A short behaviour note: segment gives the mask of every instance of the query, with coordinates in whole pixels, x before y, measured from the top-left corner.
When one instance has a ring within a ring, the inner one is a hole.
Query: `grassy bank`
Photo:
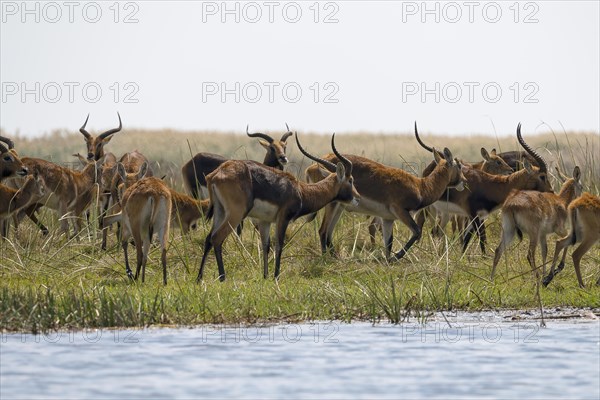
[[[168,262],[169,285],[163,288],[157,248],[152,250],[145,283],[128,281],[125,276],[122,253],[115,243],[106,253],[100,250],[97,242],[83,240],[67,244],[64,239],[51,237],[46,240],[28,229],[22,229],[19,234],[22,245],[5,243],[2,247],[2,261],[0,293],[0,324],[4,330],[37,331],[72,328],[145,326],[156,324],[249,323],[268,321],[318,319],[403,321],[408,315],[424,319],[431,310],[474,310],[505,308],[537,308],[537,301],[534,281],[525,259],[526,245],[515,246],[501,263],[494,283],[488,281],[492,258],[480,255],[478,248],[472,247],[463,257],[451,238],[436,241],[427,236],[401,262],[390,264],[384,261],[382,247],[371,248],[366,231],[366,219],[359,217],[345,217],[335,239],[342,249],[339,259],[319,255],[315,223],[302,225],[300,221],[292,226],[282,262],[282,274],[278,283],[270,279],[263,280],[258,234],[246,228],[240,241],[233,237],[227,241],[224,253],[227,277],[223,284],[218,281],[215,260],[211,255],[203,283],[195,284],[206,226],[184,239],[177,232],[172,236]],[[572,266],[566,268],[547,289],[541,290],[542,303],[547,306],[600,307],[600,288],[593,286],[599,272],[600,252],[597,248],[590,252],[582,266],[587,289],[578,289]],[[405,229],[393,243],[396,249],[407,239]],[[491,245],[496,245],[498,223],[492,223]],[[445,253],[447,239],[450,251]]]
[[[272,279],[273,261],[269,280],[262,280],[262,265],[258,234],[247,225],[240,240],[230,235],[224,250],[227,279],[223,284],[218,281],[216,263],[211,254],[202,284],[195,284],[204,239],[210,226],[205,224],[187,238],[176,229],[172,232],[168,254],[168,286],[163,288],[157,248],[151,250],[145,284],[131,282],[126,279],[122,252],[112,233],[108,251],[100,250],[98,232],[90,227],[76,240],[69,241],[53,233],[44,238],[28,220],[20,226],[17,236],[12,232],[9,240],[0,244],[0,328],[9,331],[44,331],[53,329],[144,326],[158,324],[247,323],[274,321],[318,319],[403,321],[408,316],[424,320],[430,311],[538,307],[535,284],[526,260],[526,244],[514,243],[498,267],[495,283],[488,281],[492,260],[490,255],[498,244],[500,231],[497,214],[488,219],[488,256],[482,256],[475,243],[462,256],[456,235],[440,239],[431,238],[428,226],[423,237],[400,262],[389,264],[384,260],[381,236],[375,247],[371,246],[367,232],[368,218],[356,215],[345,215],[336,229],[334,239],[339,251],[339,258],[321,255],[317,236],[318,222],[304,223],[303,219],[290,225],[282,262],[282,274],[278,283]],[[209,151],[240,158],[262,159],[264,152],[258,144],[241,135],[223,136],[195,133],[121,132],[106,148],[118,154],[137,148],[155,162],[155,166],[173,187],[181,188],[179,166],[190,158],[189,140],[192,152]],[[552,165],[560,165],[570,172],[576,163],[582,167],[586,190],[599,194],[600,172],[596,154],[599,147],[598,134],[548,135],[531,137],[531,144],[540,150]],[[600,307],[600,288],[593,286],[599,275],[600,251],[597,245],[583,258],[582,271],[587,289],[578,288],[570,257],[564,271],[540,294],[544,306]],[[359,135],[339,135],[338,147],[345,152],[360,154],[408,169],[429,163],[430,156],[408,136],[374,136],[367,142]],[[61,162],[70,161],[70,153],[84,150],[81,136],[57,133],[53,136],[33,140],[15,139],[20,154],[48,158]],[[517,148],[513,139],[470,138],[466,139],[430,137],[428,141],[437,146],[449,146],[458,157],[476,162],[481,145],[510,150]],[[329,137],[307,135],[302,137],[307,148],[316,155],[328,152]],[[292,172],[302,171],[308,164],[300,159],[295,144],[288,146]],[[408,240],[408,229],[396,223],[393,248],[397,250]],[[56,215],[45,210],[40,217],[55,233],[58,226]],[[553,254],[554,237],[550,237],[549,256]],[[130,261],[136,258],[130,246]],[[98,226],[92,215],[91,226]]]

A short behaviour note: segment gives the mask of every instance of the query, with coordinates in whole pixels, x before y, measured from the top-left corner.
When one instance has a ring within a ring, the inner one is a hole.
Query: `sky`
[[[40,2],[2,1],[1,6],[0,49],[0,127],[6,132],[35,137],[59,128],[76,132],[90,112],[89,131],[100,131],[116,126],[119,111],[125,128],[244,131],[248,123],[253,130],[282,131],[285,123],[298,132],[357,132],[391,133],[411,131],[415,119],[424,133],[460,135],[513,135],[518,121],[527,133],[564,130],[600,132],[599,1],[470,2],[354,1],[160,2]]]

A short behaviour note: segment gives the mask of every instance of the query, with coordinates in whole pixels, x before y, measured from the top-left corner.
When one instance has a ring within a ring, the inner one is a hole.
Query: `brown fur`
[[[5,179],[17,176],[23,176],[27,175],[28,171],[16,152],[13,147],[14,145],[10,139],[0,136],[0,182]],[[3,144],[9,145],[7,147]]]
[[[207,190],[206,176],[215,170],[228,159],[220,155],[209,153],[198,153],[181,168],[185,188],[194,198],[199,199],[206,198],[203,192]],[[288,161],[286,154],[286,142],[291,133],[288,127],[288,132],[285,133],[280,140],[275,140],[271,136],[261,133],[250,134],[247,130],[248,137],[259,137],[259,143],[265,148],[266,152],[263,164],[280,170],[283,170]]]
[[[580,269],[580,263],[582,258],[592,247],[596,243],[600,240],[600,197],[591,194],[586,192],[580,197],[573,201],[568,208],[571,220],[571,230],[569,234],[563,238],[557,241],[550,274],[544,280],[544,286],[547,286],[558,272],[564,268],[567,251],[569,246],[581,243],[572,254],[572,257],[578,281],[580,287],[584,287],[583,281]],[[554,268],[560,252],[563,251],[562,257],[557,269]],[[600,276],[595,284],[600,285]]]
[[[336,166],[323,160],[319,161],[328,167],[336,167],[336,172],[329,175],[318,183],[310,184],[298,180],[292,175],[252,161],[231,160],[224,163],[216,170],[207,176],[207,182],[211,206],[213,210],[213,224],[210,232],[205,241],[204,251],[198,276],[198,281],[202,279],[204,267],[210,250],[214,247],[219,273],[219,280],[225,280],[225,274],[222,256],[222,244],[227,237],[240,223],[246,217],[252,218],[260,234],[263,253],[263,278],[268,277],[268,256],[270,248],[270,224],[276,223],[275,264],[275,278],[279,277],[281,256],[287,227],[290,222],[302,216],[316,211],[332,201],[351,202],[358,202],[359,195],[354,188],[352,175],[353,165],[345,159]],[[298,147],[305,155],[309,156],[301,147],[296,136]],[[335,151],[332,137],[332,146]],[[312,160],[317,160],[313,155]]]
[[[36,211],[42,207],[47,207],[58,211],[61,218],[61,231],[68,235],[69,231],[68,219],[64,218],[67,214],[75,218],[74,225],[74,235],[78,234],[82,226],[81,216],[90,205],[97,194],[97,184],[101,184],[101,167],[102,161],[90,161],[82,171],[75,171],[42,159],[25,157],[21,159],[29,170],[40,175],[47,189],[44,196],[35,203],[24,208],[20,213],[30,217],[40,228],[46,234],[48,229],[40,223],[35,215]],[[13,187],[20,187],[20,182],[12,181]]]
[[[582,191],[580,180],[581,173],[579,167],[575,167],[572,178],[564,183],[558,195],[551,192],[543,192],[524,190],[511,192],[502,206],[502,239],[495,252],[491,275],[493,281],[496,268],[502,254],[510,243],[517,232],[528,234],[530,240],[528,258],[529,263],[536,276],[539,275],[535,263],[535,253],[538,243],[542,244],[541,249],[544,275],[547,252],[547,245],[546,236],[551,233],[556,233],[562,236],[566,233],[567,207]]]
[[[163,269],[163,284],[167,284],[167,269],[166,255],[168,244],[171,210],[172,206],[171,191],[162,180],[154,177],[149,177],[140,180],[125,190],[122,201],[122,218],[124,227],[121,242],[123,248],[126,265],[127,276],[132,277],[132,273],[129,265],[127,252],[129,239],[133,237],[136,249],[137,259],[136,273],[133,277],[137,281],[141,268],[142,283],[145,279],[145,269],[153,232],[158,235],[161,251],[161,262]]]
[[[0,219],[6,219],[12,214],[18,211],[32,202],[37,200],[44,196],[44,185],[40,177],[36,174],[27,176],[23,185],[19,190],[0,184]]]
[[[402,258],[408,250],[421,236],[421,230],[413,219],[410,213],[425,207],[437,200],[447,187],[462,186],[464,178],[461,172],[460,163],[455,162],[450,151],[445,149],[443,159],[439,152],[435,152],[436,167],[428,177],[420,178],[412,175],[400,169],[387,166],[360,156],[350,155],[345,156],[354,164],[353,171],[356,188],[361,194],[363,200],[357,208],[348,210],[380,217],[383,222],[384,240],[386,256],[389,260],[391,253],[393,220],[400,219],[412,232],[412,236],[402,250],[395,255],[396,260]],[[326,252],[333,248],[332,241],[333,230],[339,218],[342,211],[349,208],[338,204],[330,204],[325,208],[325,212],[321,226],[319,230],[322,251]],[[317,166],[313,165],[306,170],[307,179],[311,181],[317,178]],[[338,158],[329,153],[323,158],[332,162],[336,162]]]

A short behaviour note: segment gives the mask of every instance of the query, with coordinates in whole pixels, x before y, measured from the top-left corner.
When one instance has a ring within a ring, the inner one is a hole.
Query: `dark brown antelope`
[[[545,268],[547,252],[547,243],[546,238],[548,234],[556,233],[564,237],[566,233],[567,209],[570,203],[582,193],[582,187],[580,180],[581,174],[580,169],[577,165],[573,172],[573,177],[564,183],[558,195],[552,192],[542,192],[526,190],[515,190],[507,197],[502,207],[502,236],[501,241],[495,252],[491,275],[491,280],[493,281],[496,268],[501,256],[517,233],[521,238],[524,232],[530,240],[527,258],[532,269],[539,278],[539,272],[536,267],[535,260],[535,254],[538,242],[541,246],[543,271],[545,275]]]
[[[192,196],[197,199],[207,199],[206,176],[208,175],[228,159],[222,156],[210,153],[198,153],[182,167],[182,174],[185,187]],[[264,165],[281,170],[283,170],[288,161],[286,154],[286,141],[293,134],[286,123],[287,132],[283,134],[280,140],[275,140],[270,136],[260,132],[254,133],[249,133],[247,125],[246,133],[249,137],[253,137],[259,138],[259,143],[265,148],[267,152],[263,161]]]
[[[227,236],[247,217],[252,219],[260,234],[263,254],[263,277],[268,278],[268,258],[270,247],[270,225],[276,223],[275,264],[275,279],[279,277],[281,256],[287,228],[290,221],[314,212],[333,201],[358,204],[360,196],[354,188],[352,175],[353,163],[337,152],[333,134],[331,145],[333,151],[340,161],[336,164],[309,154],[302,148],[296,135],[297,146],[303,154],[323,166],[332,173],[317,183],[311,184],[300,181],[290,174],[253,161],[231,160],[224,163],[216,170],[207,176],[207,183],[213,215],[213,225],[205,241],[204,250],[197,281],[201,281],[208,254],[214,245],[220,280],[226,279],[222,257],[222,245]]]
[[[571,221],[571,229],[569,234],[565,237],[557,241],[550,274],[544,278],[543,285],[547,286],[552,280],[564,267],[568,248],[577,243],[582,243],[572,252],[572,257],[578,282],[580,287],[584,289],[584,284],[581,273],[580,266],[581,260],[586,253],[600,240],[600,197],[585,192],[582,196],[576,199],[570,204],[568,209]],[[556,262],[561,251],[564,251],[561,260],[557,268],[555,269]],[[595,284],[600,286],[600,276]]]
[[[434,150],[434,158],[436,166],[432,173],[426,178],[420,178],[410,174],[401,169],[390,167],[357,155],[343,155],[353,163],[354,184],[361,195],[361,202],[357,205],[344,205],[337,203],[329,204],[326,208],[319,231],[322,251],[326,252],[333,249],[332,236],[335,226],[340,217],[343,210],[375,216],[381,218],[383,231],[386,258],[391,261],[393,233],[393,222],[398,219],[411,230],[412,236],[401,250],[393,256],[395,260],[401,259],[415,242],[421,237],[421,229],[412,218],[411,213],[426,207],[438,199],[443,192],[450,186],[462,190],[465,179],[461,171],[461,163],[453,159],[451,151],[445,148],[443,154]],[[307,180],[312,181],[316,179],[316,166],[312,165],[306,169]],[[333,153],[322,157],[329,162],[337,162],[338,158]]]

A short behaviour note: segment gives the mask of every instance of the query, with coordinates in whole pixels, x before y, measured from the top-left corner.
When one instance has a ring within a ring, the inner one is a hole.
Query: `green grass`
[[[425,319],[430,312],[442,310],[480,310],[507,308],[537,308],[534,279],[525,260],[526,245],[515,243],[499,266],[495,283],[488,281],[492,258],[480,255],[479,249],[472,246],[464,257],[459,253],[460,246],[449,237],[450,251],[445,253],[446,239],[436,241],[427,235],[400,262],[389,264],[384,260],[382,247],[371,248],[366,231],[367,220],[360,216],[345,216],[336,231],[335,240],[340,250],[340,259],[320,255],[316,233],[316,223],[304,224],[300,221],[292,225],[288,233],[289,240],[282,257],[282,273],[278,282],[272,278],[273,266],[271,261],[270,279],[263,279],[258,234],[247,226],[240,242],[234,235],[227,239],[224,255],[227,278],[224,284],[218,281],[216,263],[213,256],[209,257],[204,282],[195,283],[207,225],[183,239],[176,230],[171,239],[168,262],[168,285],[163,287],[158,248],[151,249],[145,283],[127,281],[122,253],[113,237],[108,252],[100,251],[98,242],[87,239],[67,244],[65,238],[43,238],[29,226],[20,226],[19,243],[4,243],[1,248],[0,323],[4,330],[34,332],[58,329],[144,326],[160,324],[192,325],[206,323],[252,323],[268,321],[331,320],[360,320],[400,322],[409,318]],[[565,269],[541,295],[544,306],[600,307],[600,288],[592,286],[597,278],[600,253],[596,248],[587,255],[582,266],[586,289],[579,289],[572,266]],[[398,249],[407,238],[407,230],[401,227],[393,248]],[[498,223],[491,223],[491,246],[496,245]],[[132,248],[129,259],[136,259]]]
[[[302,219],[290,225],[279,282],[272,278],[274,268],[272,257],[269,280],[262,279],[262,261],[258,235],[247,223],[240,241],[233,235],[227,239],[224,252],[227,281],[219,283],[214,255],[209,256],[203,283],[196,283],[203,242],[210,226],[206,223],[186,238],[176,228],[172,232],[168,254],[168,285],[163,288],[159,250],[151,248],[145,283],[129,281],[126,277],[122,252],[111,231],[108,252],[100,249],[96,220],[81,235],[79,241],[57,236],[58,221],[54,213],[45,210],[40,217],[53,233],[44,238],[29,221],[22,222],[16,237],[13,230],[9,241],[0,243],[0,326],[2,330],[35,332],[59,329],[106,327],[134,327],[164,324],[189,325],[208,323],[252,323],[268,321],[331,320],[405,321],[409,318],[424,321],[431,312],[441,310],[480,310],[512,308],[537,308],[536,285],[526,260],[527,244],[514,242],[499,265],[494,284],[488,280],[492,261],[490,255],[498,244],[500,231],[497,214],[488,219],[488,256],[482,256],[475,242],[462,256],[457,237],[450,235],[440,240],[432,238],[427,224],[423,237],[400,262],[389,264],[384,260],[380,235],[375,248],[371,247],[367,232],[368,219],[359,215],[344,215],[335,231],[334,242],[339,252],[339,258],[321,255],[317,234],[318,222],[306,223]],[[137,148],[156,162],[155,166],[173,187],[181,188],[179,168],[190,156],[186,138],[193,151],[209,151],[240,158],[263,159],[263,148],[241,135],[223,136],[197,133],[133,132],[119,133],[106,149],[118,154]],[[532,136],[530,142],[541,151],[551,164],[564,166],[569,173],[575,163],[582,167],[586,190],[598,195],[600,175],[596,154],[599,145],[598,134],[551,135]],[[597,245],[583,258],[582,271],[586,289],[579,289],[569,256],[567,266],[541,294],[543,306],[600,307],[600,288],[593,286],[600,272],[600,250]],[[338,135],[338,148],[344,152],[361,154],[397,166],[420,166],[429,162],[430,155],[416,145],[414,139],[401,136],[374,136],[366,143],[357,135]],[[20,154],[69,161],[71,153],[84,150],[81,136],[56,133],[52,136],[33,140],[15,139]],[[476,161],[480,146],[515,149],[514,139],[428,137],[427,142],[440,147],[449,146],[457,157]],[[305,147],[315,154],[327,153],[329,136],[301,135]],[[308,164],[300,159],[294,143],[288,146],[292,172],[301,172]],[[398,251],[408,238],[408,230],[397,222],[393,249]],[[549,237],[549,255],[551,259],[555,237]],[[135,250],[130,246],[130,259],[135,267]]]

